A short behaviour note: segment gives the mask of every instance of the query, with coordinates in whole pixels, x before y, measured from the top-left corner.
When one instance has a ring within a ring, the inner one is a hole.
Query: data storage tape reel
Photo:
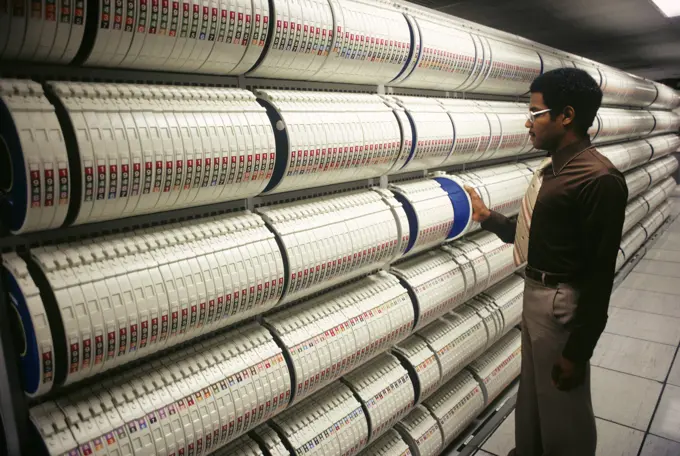
[[[399,433],[395,429],[390,429],[360,453],[360,456],[413,456],[414,453],[412,453],[409,447]]]
[[[504,242],[493,233],[485,232],[481,232],[470,235],[465,240],[478,246],[479,250],[481,251],[488,262],[490,275],[488,283],[489,287],[504,279],[514,272],[517,268],[514,263],[513,252],[514,246]]]
[[[273,419],[270,424],[276,427],[283,439],[287,440],[287,447],[293,449],[294,454],[308,453],[324,455],[333,454],[355,455],[367,445],[369,432],[367,419],[362,406],[348,387],[337,382],[327,388],[286,410]]]
[[[51,321],[48,316],[41,297],[39,288],[35,284],[24,260],[14,253],[7,253],[2,255],[3,261],[3,276],[8,288],[9,303],[14,312],[10,314],[15,317],[14,323],[21,332],[22,337],[17,346],[24,390],[29,397],[35,397],[49,392],[52,388],[54,383],[55,355],[55,343],[52,338]]]
[[[675,90],[668,86],[657,82],[653,82],[658,94],[656,99],[650,108],[657,109],[669,109],[671,110],[677,108],[680,104],[680,97]]]
[[[414,389],[409,374],[396,357],[390,354],[386,353],[380,355],[368,364],[344,376],[343,382],[351,388],[361,400],[368,415],[368,421],[370,428],[370,442],[373,441],[407,414],[415,403]]]
[[[454,218],[452,227],[447,237],[447,241],[455,240],[469,232],[473,224],[472,215],[472,204],[471,199],[464,187],[464,183],[453,176],[443,174],[437,175],[432,179],[440,184],[442,188],[447,192],[454,211]]]
[[[627,139],[633,137],[643,137],[652,133],[655,129],[655,117],[653,113],[648,111],[632,111],[620,109],[606,108],[602,108],[598,111],[597,118],[599,119],[600,127],[596,135],[593,139],[593,143],[596,144]]]
[[[323,66],[311,79],[322,81],[333,81],[351,83],[387,84],[402,72],[407,63],[411,48],[411,33],[408,22],[402,12],[393,8],[392,4],[368,3],[356,1],[347,1],[329,0],[333,15],[333,22],[336,31],[331,49]]]
[[[474,100],[448,99],[440,99],[439,102],[447,112],[454,126],[454,145],[451,153],[443,164],[447,165],[453,165],[469,163],[481,160],[486,154],[491,141],[491,126],[489,122],[488,115]]]
[[[393,84],[397,86],[432,89],[458,90],[468,81],[475,80],[473,75],[483,64],[483,58],[475,58],[478,52],[482,55],[481,44],[478,37],[451,25],[452,22],[426,17],[411,11],[409,16],[414,40],[414,52],[405,72]],[[443,62],[439,65],[440,55],[444,56]]]
[[[363,274],[379,269],[403,254],[404,245],[408,240],[408,224],[404,228],[401,215],[403,211],[396,201],[391,200],[382,193],[370,190],[353,192],[260,208],[258,212],[277,235],[287,261],[289,272],[285,295],[280,304],[291,302]]]
[[[70,178],[70,159],[59,122],[53,107],[45,96],[41,85],[31,81],[4,79],[0,81],[0,110],[3,120],[0,130],[0,188],[5,194],[8,203],[2,214],[3,222],[11,232],[17,234],[61,227],[65,221],[72,193],[72,184]]]
[[[465,304],[475,311],[483,320],[487,333],[487,347],[497,341],[502,335],[504,324],[503,317],[499,309],[495,306],[494,306],[492,301],[484,296],[484,294],[480,294]]]
[[[417,318],[416,329],[421,328],[445,313],[463,304],[466,291],[466,278],[459,264],[454,261],[450,253],[437,249],[433,249],[392,266],[392,272],[403,280],[408,286],[412,292],[417,304]]]
[[[410,447],[412,453],[416,456],[437,456],[443,447],[443,434],[441,429],[434,416],[422,405],[417,405],[407,416],[395,425],[395,428]]]
[[[651,183],[651,177],[647,169],[647,166],[631,171],[625,174],[626,185],[628,189],[628,202],[634,198],[650,187]]]
[[[518,44],[501,41],[481,35],[476,36],[483,44],[486,59],[490,61],[481,79],[467,90],[473,91],[478,93],[520,95],[527,94],[529,86],[534,79],[541,74],[542,64],[539,54],[533,49]]]
[[[264,16],[271,24],[265,23],[265,34],[268,25],[270,35],[266,42],[266,47],[254,68],[244,68],[251,77],[298,79],[308,80],[323,67],[331,51],[335,36],[334,20],[332,8],[327,0],[306,0],[301,3],[288,0],[269,2],[270,8]]]
[[[447,381],[483,352],[487,345],[488,333],[482,316],[469,307],[465,306],[453,312],[447,314],[416,333],[425,340],[430,348],[435,352],[441,373],[440,387],[442,382]]]
[[[640,225],[636,225],[623,235],[619,249],[616,264],[616,271],[618,271],[624,266],[626,262],[632,259],[634,254],[644,243],[646,239],[646,232]]]
[[[156,8],[148,8],[144,0],[125,2],[121,8],[112,7],[107,1],[91,5],[99,8],[94,14],[94,40],[89,47],[81,51],[81,58],[85,65],[131,68],[223,74],[236,74],[243,73],[253,66],[263,50],[268,29],[269,11],[267,2],[237,0],[233,2],[198,0],[181,3],[177,2]]]
[[[646,238],[649,239],[663,224],[668,216],[668,207],[665,205],[671,203],[665,202],[655,210],[648,215],[640,224],[646,233]]]
[[[52,82],[50,86],[73,155],[71,166],[74,182],[79,184],[77,198],[70,207],[68,222],[78,224],[166,210],[170,208],[193,206],[254,196],[262,191],[272,176],[275,160],[274,139],[269,119],[250,92],[238,89],[200,88],[122,84],[65,83]]]
[[[64,344],[69,355],[56,366],[56,381],[68,384],[148,354],[260,313],[274,306],[281,296],[283,289],[283,264],[273,237],[257,215],[244,213],[175,224],[130,235],[121,234],[98,239],[94,242],[81,244],[73,243],[32,249],[32,258],[37,267],[35,272],[45,276],[48,293],[54,299],[61,318],[53,322],[61,326],[66,338]]]
[[[85,21],[89,6],[87,1],[67,2],[58,6],[53,2],[41,1],[29,3],[19,1],[5,5],[0,13],[0,58],[7,60],[19,60],[68,64],[75,56],[82,42],[85,25]]]
[[[477,101],[476,103],[485,113],[490,130],[487,150],[478,160],[485,160],[498,159],[504,157],[520,155],[531,149],[528,131],[525,126],[528,108],[526,104],[490,101]]]
[[[441,166],[452,153],[455,134],[454,127],[452,120],[448,114],[436,99],[413,97],[400,97],[392,97],[397,104],[403,108],[412,126],[413,144],[408,162],[399,172],[404,172],[435,168]]]
[[[422,338],[416,335],[412,335],[405,340],[393,347],[393,353],[407,368],[412,377],[415,391],[415,404],[432,394],[438,387],[442,376],[441,368],[435,352]]]
[[[666,156],[672,153],[677,152],[680,147],[680,136],[675,134],[671,135],[655,136],[645,140],[649,143],[653,150],[652,160]]]
[[[518,275],[511,275],[497,284],[491,287],[478,297],[486,300],[491,305],[499,309],[503,318],[503,328],[500,335],[503,335],[521,322],[522,315],[524,288],[524,279]]]
[[[462,371],[422,403],[437,420],[442,430],[444,438],[443,447],[451,444],[483,410],[485,405],[483,392],[479,383],[468,371]]]
[[[680,114],[676,112],[662,111],[653,111],[653,115],[656,121],[656,126],[653,132],[657,134],[664,133],[676,133],[680,127]]]
[[[425,179],[416,182],[390,185],[390,190],[394,193],[395,197],[403,206],[409,221],[409,231],[411,235],[406,253],[412,254],[437,245],[446,240],[453,228],[455,214],[451,199],[447,191],[437,182],[431,179]]]
[[[274,175],[264,192],[276,193],[382,176],[388,173],[397,163],[402,152],[402,136],[400,124],[393,109],[387,106],[378,95],[267,90],[258,90],[259,103],[264,106],[275,129],[277,144],[277,162]]]
[[[271,426],[265,423],[251,431],[250,436],[259,443],[261,447],[266,451],[268,456],[289,456],[290,453],[284,444],[281,438]]]
[[[266,454],[260,447],[257,442],[247,435],[244,435],[231,442],[224,447],[219,449],[212,454],[216,456],[266,456]]]
[[[489,262],[477,245],[464,239],[461,239],[445,245],[441,249],[453,256],[455,262],[459,264],[465,278],[466,286],[464,299],[462,300],[466,301],[477,295],[488,287],[491,272]]]
[[[485,403],[486,407],[519,375],[521,360],[521,335],[520,331],[516,329],[512,329],[509,333],[497,342],[483,355],[471,363],[467,368],[480,382],[484,393]]]
[[[626,207],[622,234],[627,233],[630,229],[647,215],[650,211],[655,209],[660,203],[655,203],[653,209],[646,198],[649,197],[653,202],[657,198],[663,197],[665,201],[665,196],[662,190],[655,187],[651,189],[630,201]]]
[[[626,213],[628,216],[628,206],[641,199],[647,206],[649,212],[655,209],[670,197],[676,186],[675,180],[673,177],[669,177],[647,190],[630,202],[626,209]],[[628,224],[628,220],[626,218],[626,224]],[[637,218],[638,222],[641,218]]]
[[[394,276],[384,273],[379,273],[281,311],[264,317],[264,322],[278,338],[287,351],[296,384],[293,401],[298,401],[320,389],[329,383],[371,359],[408,336],[412,330],[414,319],[414,308],[407,291]]]
[[[65,416],[59,408],[54,402],[50,401],[33,407],[29,411],[29,416],[32,424],[37,431],[43,443],[44,452],[51,456],[58,456],[75,454],[79,454],[78,444],[75,439],[66,422]]]
[[[652,158],[653,148],[647,140],[641,140],[621,144],[617,144],[600,147],[597,149],[601,154],[608,158],[619,171],[624,172],[637,167],[645,163]]]

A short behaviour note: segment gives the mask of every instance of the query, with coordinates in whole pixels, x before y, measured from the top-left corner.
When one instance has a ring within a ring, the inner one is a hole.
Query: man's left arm
[[[613,285],[616,261],[621,240],[628,195],[625,179],[619,174],[608,174],[596,178],[585,187],[578,196],[582,222],[581,227],[585,235],[584,251],[588,257],[585,262],[586,268],[584,272],[574,320],[570,323],[570,336],[563,350],[563,358],[583,367],[591,357],[598,340],[606,325],[608,308]]]

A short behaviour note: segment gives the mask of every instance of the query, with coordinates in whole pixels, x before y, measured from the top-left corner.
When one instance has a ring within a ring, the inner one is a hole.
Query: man
[[[526,456],[595,456],[597,436],[590,394],[589,360],[605,326],[628,193],[624,176],[591,145],[588,133],[601,103],[602,93],[596,82],[584,71],[572,67],[546,72],[531,84],[530,113],[526,124],[534,148],[550,152],[538,168],[523,200],[517,222],[489,210],[473,188],[465,187],[472,199],[473,219],[508,243],[515,243],[514,256],[517,265],[527,262],[522,325],[522,369],[516,411],[516,448],[509,455]]]

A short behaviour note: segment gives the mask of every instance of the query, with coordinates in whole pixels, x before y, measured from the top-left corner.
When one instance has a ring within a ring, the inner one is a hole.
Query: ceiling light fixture
[[[667,17],[673,17],[680,16],[680,0],[651,0],[663,14]]]

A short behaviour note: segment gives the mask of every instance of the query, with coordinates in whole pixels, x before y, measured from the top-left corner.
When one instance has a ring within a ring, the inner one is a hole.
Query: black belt
[[[563,274],[549,273],[537,270],[527,266],[525,269],[525,273],[526,277],[541,283],[546,286],[555,287],[561,284],[567,284],[574,283],[574,276],[567,274]]]

